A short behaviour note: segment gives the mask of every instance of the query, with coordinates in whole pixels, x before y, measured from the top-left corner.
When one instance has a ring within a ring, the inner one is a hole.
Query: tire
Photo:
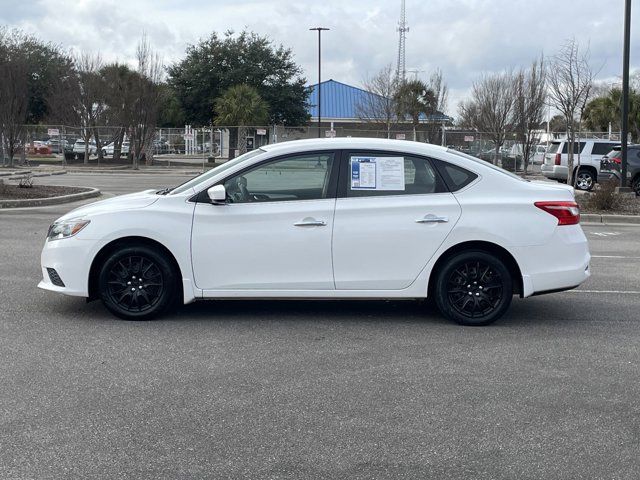
[[[178,275],[173,266],[157,249],[143,245],[123,247],[110,254],[105,260],[99,272],[98,283],[99,295],[106,308],[115,315],[125,320],[149,320],[157,317],[166,311],[177,298]]]
[[[103,149],[102,152],[102,156],[105,157],[107,156],[107,154],[106,150]]]
[[[636,196],[640,196],[640,176],[637,176],[632,182],[631,186],[633,191],[635,192]]]
[[[483,326],[492,323],[501,317],[509,307],[513,294],[513,282],[510,272],[502,261],[493,255],[483,251],[467,251],[456,254],[447,260],[437,272],[434,292],[436,304],[443,316],[462,325],[477,326]]]
[[[592,190],[596,180],[591,170],[585,169],[581,169],[578,173],[575,181],[576,189],[584,191],[588,191]]]

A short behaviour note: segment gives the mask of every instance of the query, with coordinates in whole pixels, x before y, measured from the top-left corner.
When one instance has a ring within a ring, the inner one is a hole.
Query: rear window
[[[555,154],[557,153],[560,146],[560,142],[552,142],[549,146],[546,152],[548,154]]]
[[[613,148],[616,145],[613,143],[594,143],[593,149],[592,151],[592,155],[605,155],[609,153]]]

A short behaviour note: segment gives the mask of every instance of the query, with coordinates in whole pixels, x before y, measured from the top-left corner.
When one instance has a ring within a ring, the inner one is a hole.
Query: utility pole
[[[631,9],[631,0],[625,0],[624,38],[623,55],[622,115],[621,124],[622,128],[621,137],[621,188],[624,189],[627,185],[627,158],[628,126],[629,104],[629,68],[630,46],[630,31]]]
[[[318,106],[317,104],[318,112],[317,125],[318,133],[318,137],[321,138],[321,35],[322,31],[327,31],[331,29],[323,27],[314,27],[309,29],[311,31],[318,31],[318,84],[317,88]]]

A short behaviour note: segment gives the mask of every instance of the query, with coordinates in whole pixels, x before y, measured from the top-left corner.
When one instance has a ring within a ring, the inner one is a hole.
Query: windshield
[[[182,193],[190,189],[195,187],[201,183],[208,181],[209,179],[230,168],[265,152],[265,150],[260,149],[256,149],[242,155],[226,162],[200,175],[193,178],[171,190],[170,194],[177,194]]]
[[[494,165],[488,162],[483,160],[453,149],[448,149],[447,151],[454,154],[483,165],[501,173],[509,176],[513,178],[521,181],[525,181],[523,178],[508,171]]]

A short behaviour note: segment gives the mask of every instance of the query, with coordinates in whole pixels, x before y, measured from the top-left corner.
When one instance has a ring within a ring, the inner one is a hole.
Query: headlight
[[[90,223],[90,220],[76,219],[71,219],[65,221],[57,222],[51,225],[48,230],[47,239],[50,240],[56,240],[74,236]]]

